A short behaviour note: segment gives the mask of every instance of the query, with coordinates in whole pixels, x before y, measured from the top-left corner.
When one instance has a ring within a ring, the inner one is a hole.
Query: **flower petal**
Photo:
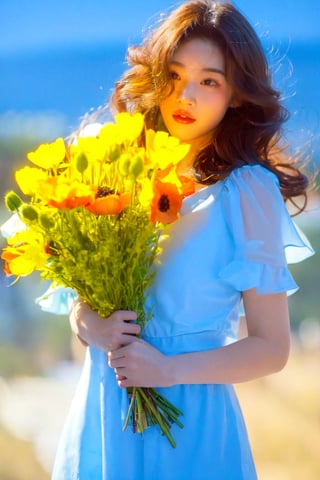
[[[63,161],[66,155],[66,149],[65,144],[63,138],[59,137],[52,143],[41,144],[35,151],[27,153],[27,158],[34,164],[41,168],[49,170],[58,168],[58,167]]]
[[[94,202],[86,207],[88,210],[97,215],[116,215],[120,214],[123,210],[130,202],[130,194],[125,194],[119,195],[115,194],[111,194],[106,196],[96,198]]]

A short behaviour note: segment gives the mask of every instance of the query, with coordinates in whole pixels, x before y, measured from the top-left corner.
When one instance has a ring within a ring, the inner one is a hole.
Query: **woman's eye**
[[[208,78],[208,79],[203,80],[202,83],[203,84],[207,86],[211,86],[214,87],[218,86],[218,82],[216,80]]]
[[[175,80],[179,79],[179,75],[174,71],[171,71],[170,74],[170,78],[174,80]]]

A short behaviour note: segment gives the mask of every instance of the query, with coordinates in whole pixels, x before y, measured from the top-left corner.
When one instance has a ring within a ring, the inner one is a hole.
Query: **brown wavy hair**
[[[199,183],[211,184],[228,175],[233,169],[246,164],[260,164],[275,173],[279,180],[281,192],[285,200],[289,199],[295,204],[293,197],[303,196],[304,200],[303,207],[297,207],[300,212],[305,208],[308,179],[296,165],[296,159],[287,154],[286,146],[282,145],[282,125],[288,118],[288,112],[280,102],[280,92],[273,87],[267,60],[257,34],[243,15],[232,4],[206,0],[190,0],[174,10],[152,31],[145,38],[140,46],[128,48],[127,60],[130,67],[122,76],[116,86],[112,104],[117,111],[141,112],[145,115],[147,128],[164,129],[159,109],[159,102],[164,95],[168,95],[168,85],[172,84],[168,67],[171,58],[176,50],[184,41],[194,38],[208,39],[220,47],[225,59],[226,71],[226,78],[233,90],[235,107],[230,107],[212,137],[212,143],[200,152],[194,161],[195,177]]]

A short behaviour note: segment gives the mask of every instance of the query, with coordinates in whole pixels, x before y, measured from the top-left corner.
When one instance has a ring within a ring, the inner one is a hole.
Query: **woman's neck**
[[[177,168],[177,173],[182,176],[191,177],[193,176],[194,172],[193,166],[194,164],[195,159],[199,151],[199,149],[194,147],[195,146],[191,145],[190,149],[186,156],[178,163]]]

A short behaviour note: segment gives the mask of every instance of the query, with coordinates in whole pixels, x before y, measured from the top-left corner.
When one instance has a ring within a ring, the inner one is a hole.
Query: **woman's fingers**
[[[112,318],[116,320],[117,321],[136,321],[137,319],[137,315],[135,312],[131,311],[121,310],[117,310],[111,314],[109,318],[111,319]]]
[[[139,335],[141,328],[136,322],[137,318],[137,314],[132,311],[127,311],[121,310],[113,312],[108,318],[103,318],[96,312],[91,309],[88,304],[77,298],[72,307],[70,313],[70,322],[72,330],[79,338],[83,344],[89,344],[106,351],[113,350],[123,345],[130,343],[131,337]]]
[[[108,352],[108,363],[110,367],[114,369],[119,387],[126,388],[131,386],[144,387],[152,387],[167,386],[171,385],[170,372],[168,357],[163,354],[150,344],[139,338],[131,337],[131,342],[126,345],[112,351]]]
[[[113,323],[115,329],[121,333],[126,334],[137,335],[140,333],[141,327],[136,323],[137,317],[136,313],[131,311],[116,311],[111,314],[109,318],[105,319],[107,322],[111,320]],[[108,326],[106,324],[106,329]]]
[[[128,323],[126,320],[124,323],[123,329],[123,333],[133,335],[137,335],[140,333],[141,329],[140,325],[139,325],[135,323]]]

